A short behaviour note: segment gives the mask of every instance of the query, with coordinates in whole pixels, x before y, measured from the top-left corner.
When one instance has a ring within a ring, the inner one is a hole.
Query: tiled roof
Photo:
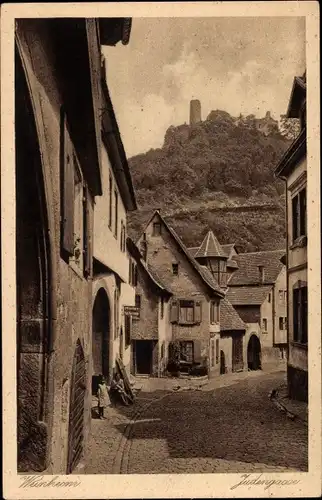
[[[186,256],[188,260],[199,274],[204,282],[208,286],[219,295],[224,296],[224,292],[219,286],[215,279],[212,275],[208,269],[198,263],[190,254],[187,248],[172,227],[170,227],[162,217],[158,211],[159,215],[164,224],[172,235],[175,240]]]
[[[229,288],[233,285],[249,285],[262,284],[261,278],[260,277],[259,266],[263,266],[264,270],[264,284],[274,284],[283,266],[282,262],[280,260],[285,253],[285,250],[275,250],[273,251],[267,251],[239,254],[233,257],[238,265],[238,270],[233,273],[228,283]]]
[[[226,255],[214,234],[212,231],[209,231],[205,237],[198,250],[196,254],[195,253],[195,258],[210,257],[226,257]]]
[[[232,305],[226,297],[220,303],[220,331],[244,330],[246,329],[244,322],[242,320]]]
[[[261,305],[265,299],[271,288],[271,285],[265,285],[263,286],[235,286],[228,288],[226,297],[230,302],[233,306],[242,305]]]
[[[136,261],[138,265],[142,267],[146,273],[147,276],[160,291],[170,295],[172,295],[168,288],[164,285],[162,281],[155,271],[149,264],[144,261],[138,248],[134,242],[130,237],[127,237],[126,244],[127,242],[127,248],[131,255]]]
[[[238,265],[236,261],[232,259],[228,259],[227,262],[227,268],[233,268],[238,269]]]
[[[154,269],[142,259],[141,258],[141,263],[142,265],[145,269],[150,277],[157,286],[162,290],[172,295],[172,293],[167,288],[164,284],[161,279],[158,275],[155,269]]]
[[[235,246],[235,244],[234,243],[230,243],[228,244],[221,244],[221,247],[222,249],[225,253],[228,258],[230,257],[233,250]]]

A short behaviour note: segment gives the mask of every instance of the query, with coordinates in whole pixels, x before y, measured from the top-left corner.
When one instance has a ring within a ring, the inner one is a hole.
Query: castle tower
[[[190,125],[195,124],[201,122],[201,104],[199,100],[191,100],[190,103]]]

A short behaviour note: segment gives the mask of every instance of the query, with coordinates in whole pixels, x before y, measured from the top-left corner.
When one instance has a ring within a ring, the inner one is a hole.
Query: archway
[[[110,364],[109,360],[110,352],[110,309],[108,296],[104,288],[100,288],[97,293],[94,303],[93,310],[92,339],[92,357],[93,361],[92,382],[92,392],[95,394],[97,390],[98,375],[102,373],[105,377],[109,377],[110,371]]]
[[[48,407],[48,367],[51,338],[50,333],[51,323],[50,292],[50,254],[48,238],[48,223],[41,155],[33,107],[25,74],[20,56],[16,48],[15,61],[15,129],[16,171],[16,222],[17,328],[16,338],[17,346],[17,417],[18,472],[45,471],[47,464],[49,440],[47,416],[52,413]]]
[[[220,353],[220,374],[225,374],[226,372],[225,356],[224,351],[221,350]]]
[[[248,369],[251,370],[260,370],[261,368],[261,348],[260,341],[257,336],[258,335],[252,334],[249,340],[247,350],[247,357]]]

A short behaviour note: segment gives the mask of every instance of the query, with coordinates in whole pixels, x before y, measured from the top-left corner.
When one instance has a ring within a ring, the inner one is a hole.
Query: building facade
[[[287,118],[299,118],[301,125],[300,133],[283,156],[276,169],[275,174],[286,182],[287,249],[285,259],[287,270],[287,296],[288,318],[288,359],[287,363],[288,389],[290,397],[306,401],[308,397],[308,321],[307,264],[307,224],[306,201],[307,169],[306,138],[306,74],[301,77],[295,77],[287,112]]]
[[[129,23],[120,18],[97,21],[93,19],[25,19],[16,21],[15,44],[16,174],[17,348],[18,472],[71,473],[82,455],[90,427],[91,387],[93,242],[94,197],[102,194],[102,173],[100,116],[101,44],[113,45],[122,39],[125,44],[129,35]]]
[[[128,239],[128,245],[129,251],[135,263],[136,267],[135,304],[137,311],[137,315],[132,317],[132,330],[131,335],[132,357],[132,362],[131,371],[133,375],[142,375],[161,376],[165,374],[167,366],[169,347],[172,337],[170,318],[170,299],[172,295],[167,289],[155,272],[146,262],[132,240]]]
[[[247,347],[247,365],[249,369],[257,369],[269,364],[281,361],[286,359],[287,334],[286,327],[287,318],[286,295],[286,268],[280,260],[284,253],[284,250],[268,251],[239,254],[234,257],[239,267],[231,276],[228,282],[228,288],[227,297],[241,318],[247,326],[245,340]]]
[[[172,296],[170,302],[170,310],[171,336],[172,342],[179,343],[181,359],[189,364],[202,364],[211,376],[219,372],[219,363],[213,362],[212,357],[216,359],[215,349],[220,335],[219,315],[220,301],[225,295],[215,279],[206,266],[202,266],[190,256],[188,250],[175,232],[166,222],[157,210],[148,223],[143,233],[136,244],[144,254],[147,265],[155,272]]]
[[[124,306],[135,306],[135,290],[133,282],[134,273],[130,271],[130,258],[126,244],[127,232],[127,213],[136,209],[136,202],[130,172],[108,89],[105,60],[102,59],[101,71],[102,107],[101,133],[102,137],[101,157],[102,195],[95,198],[94,223],[93,288],[92,292],[93,310],[92,375],[93,381],[92,389],[95,394],[99,374],[102,374],[111,381],[117,358],[121,358],[128,374],[130,370],[131,350],[130,346],[131,324],[131,319],[124,314]]]

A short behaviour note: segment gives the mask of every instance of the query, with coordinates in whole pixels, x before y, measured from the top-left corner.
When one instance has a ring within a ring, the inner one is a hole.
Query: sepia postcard
[[[1,199],[2,253],[3,467],[4,499],[240,498],[321,497],[321,303],[319,3],[311,1],[257,2],[133,2],[2,4],[1,21]]]

